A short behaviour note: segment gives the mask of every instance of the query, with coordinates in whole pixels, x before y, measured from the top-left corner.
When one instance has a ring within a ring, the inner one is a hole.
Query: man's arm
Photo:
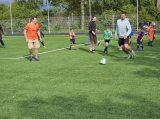
[[[27,44],[28,43],[27,32],[26,28],[25,30],[24,28],[24,35],[26,39]]]
[[[42,39],[40,33],[40,28],[37,32],[41,42],[42,42]]]
[[[127,27],[128,31],[126,35],[129,36],[131,32],[131,26],[129,21],[128,20]]]

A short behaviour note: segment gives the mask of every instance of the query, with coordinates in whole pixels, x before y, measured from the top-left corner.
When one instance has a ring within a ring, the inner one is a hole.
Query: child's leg
[[[143,44],[140,45],[142,49],[143,52],[144,50]]]
[[[90,42],[90,36],[88,36],[88,45]]]
[[[137,44],[137,53],[139,50],[139,44]]]
[[[74,44],[74,49],[76,49],[76,44]]]
[[[105,51],[109,50],[108,49],[108,42],[106,42]]]

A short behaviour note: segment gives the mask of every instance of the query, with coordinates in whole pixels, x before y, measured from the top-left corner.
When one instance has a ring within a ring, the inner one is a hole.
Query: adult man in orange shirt
[[[35,59],[36,61],[40,61],[38,58],[38,49],[40,46],[38,39],[38,37],[39,36],[41,43],[42,41],[40,34],[39,24],[37,23],[37,19],[34,15],[34,17],[32,17],[32,22],[27,24],[24,30],[24,34],[26,39],[26,41],[28,44],[30,55],[30,61],[32,61],[32,55],[33,57],[32,52],[33,46],[35,49]],[[36,35],[38,34],[38,36]]]

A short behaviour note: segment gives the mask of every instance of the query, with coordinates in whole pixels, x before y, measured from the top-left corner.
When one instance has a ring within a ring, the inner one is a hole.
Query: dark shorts
[[[71,44],[76,44],[75,41],[75,39],[70,39]]]
[[[104,40],[106,44],[107,41],[109,45],[110,40],[105,40],[107,39]]]
[[[137,41],[137,44],[142,45],[142,42]]]
[[[129,36],[128,35],[127,39],[121,38],[119,38],[119,46],[126,44],[128,44],[129,40]]]

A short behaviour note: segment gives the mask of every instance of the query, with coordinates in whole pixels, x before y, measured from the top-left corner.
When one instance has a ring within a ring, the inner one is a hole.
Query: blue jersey
[[[144,34],[143,32],[138,32],[138,36],[137,40],[139,43],[142,38],[143,38]]]

